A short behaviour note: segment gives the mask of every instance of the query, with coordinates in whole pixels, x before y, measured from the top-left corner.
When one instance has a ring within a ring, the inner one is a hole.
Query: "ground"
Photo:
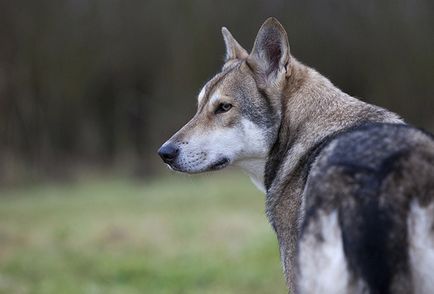
[[[14,294],[19,293],[105,293],[286,293],[279,261],[276,238],[264,214],[264,196],[256,190],[245,176],[230,172],[194,177],[173,174],[166,177],[146,182],[138,182],[121,178],[89,179],[66,184],[48,184],[0,190],[0,293]]]

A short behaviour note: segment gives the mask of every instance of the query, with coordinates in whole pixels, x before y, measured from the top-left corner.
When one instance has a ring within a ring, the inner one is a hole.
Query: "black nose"
[[[179,152],[179,150],[174,144],[168,143],[170,144],[165,144],[159,148],[158,153],[165,163],[169,163],[174,161],[176,158]]]

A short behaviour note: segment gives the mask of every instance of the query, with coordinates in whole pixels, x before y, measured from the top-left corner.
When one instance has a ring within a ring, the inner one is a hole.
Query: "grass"
[[[264,214],[264,199],[245,176],[230,173],[193,177],[173,175],[147,183],[140,183],[125,179],[85,180],[72,184],[45,185],[9,190],[0,190],[0,293],[105,293],[286,293],[279,261],[276,238]]]

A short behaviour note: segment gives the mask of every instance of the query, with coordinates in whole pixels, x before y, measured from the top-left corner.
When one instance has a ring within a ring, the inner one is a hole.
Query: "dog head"
[[[268,18],[260,29],[250,54],[237,42],[226,28],[221,28],[226,47],[226,57],[222,71],[207,82],[198,95],[198,105],[197,112],[191,120],[167,141],[161,147],[158,152],[162,159],[174,170],[190,173],[196,173],[220,169],[232,164],[242,163],[254,159],[265,159],[276,138],[280,122],[281,94],[287,78],[290,74],[290,58],[288,41],[286,33],[281,24],[275,18]]]

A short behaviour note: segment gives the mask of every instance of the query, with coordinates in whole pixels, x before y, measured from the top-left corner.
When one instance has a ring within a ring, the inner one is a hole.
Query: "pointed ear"
[[[263,24],[259,30],[252,51],[247,60],[252,69],[260,76],[264,79],[266,83],[275,81],[277,79],[290,75],[290,70],[289,66],[290,60],[290,56],[288,38],[285,30],[278,20],[270,16]]]
[[[233,59],[244,59],[248,57],[248,53],[247,52],[235,39],[226,27],[222,27],[222,33],[224,40],[226,48],[226,53],[225,62],[226,62]]]

